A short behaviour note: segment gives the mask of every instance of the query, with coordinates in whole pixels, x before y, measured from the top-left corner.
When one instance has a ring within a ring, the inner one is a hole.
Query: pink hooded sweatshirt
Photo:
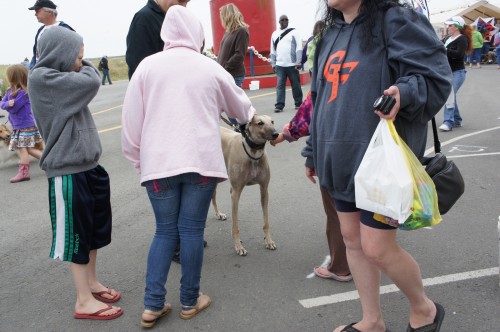
[[[177,5],[168,9],[161,31],[161,36],[165,44],[163,51],[145,58],[139,65],[129,83],[124,102],[122,116],[122,150],[125,157],[132,162],[140,176],[140,182],[194,172],[204,176],[228,179],[222,151],[220,132],[220,114],[224,112],[241,123],[248,123],[255,112],[248,97],[243,90],[237,87],[232,76],[215,61],[201,54],[200,50],[204,41],[204,32],[200,21],[185,7]]]

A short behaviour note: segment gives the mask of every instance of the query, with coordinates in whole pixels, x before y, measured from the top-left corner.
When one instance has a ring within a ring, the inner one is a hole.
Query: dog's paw
[[[222,213],[216,213],[216,218],[219,220],[227,220],[227,215]]]
[[[243,246],[241,243],[239,245],[235,245],[235,249],[238,255],[241,256],[245,256],[247,255],[247,251]]]
[[[274,241],[265,239],[266,241],[266,249],[272,250],[276,250],[277,248],[276,243],[275,245]]]

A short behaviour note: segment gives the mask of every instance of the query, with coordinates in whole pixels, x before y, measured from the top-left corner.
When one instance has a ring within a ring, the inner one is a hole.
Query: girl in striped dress
[[[40,160],[42,152],[34,146],[42,142],[42,138],[35,124],[34,117],[32,113],[31,106],[27,91],[27,84],[28,70],[21,64],[8,66],[6,73],[10,86],[0,104],[0,108],[6,110],[9,114],[9,122],[11,123],[13,131],[10,138],[9,150],[13,151],[18,150],[20,155],[20,160],[18,172],[9,182],[13,183],[30,180],[29,166],[29,157],[30,155]]]

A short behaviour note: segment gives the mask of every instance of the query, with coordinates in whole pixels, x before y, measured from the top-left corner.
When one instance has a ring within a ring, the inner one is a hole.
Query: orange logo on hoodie
[[[329,103],[335,99],[336,99],[338,92],[339,82],[343,84],[348,80],[350,74],[360,62],[349,62],[343,63],[342,61],[345,56],[346,51],[337,51],[337,52],[330,56],[324,68],[324,75],[327,81],[332,83],[332,89],[331,96],[327,103]],[[339,74],[342,69],[348,69],[347,73],[343,74]]]

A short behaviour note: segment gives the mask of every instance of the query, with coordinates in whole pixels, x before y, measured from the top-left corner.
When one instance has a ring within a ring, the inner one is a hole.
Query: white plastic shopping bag
[[[355,192],[356,206],[361,209],[380,214],[384,216],[389,217],[402,223],[411,215],[413,204],[413,185],[412,178],[406,163],[402,150],[391,133],[386,119],[381,119],[375,131],[356,174],[355,175]]]

